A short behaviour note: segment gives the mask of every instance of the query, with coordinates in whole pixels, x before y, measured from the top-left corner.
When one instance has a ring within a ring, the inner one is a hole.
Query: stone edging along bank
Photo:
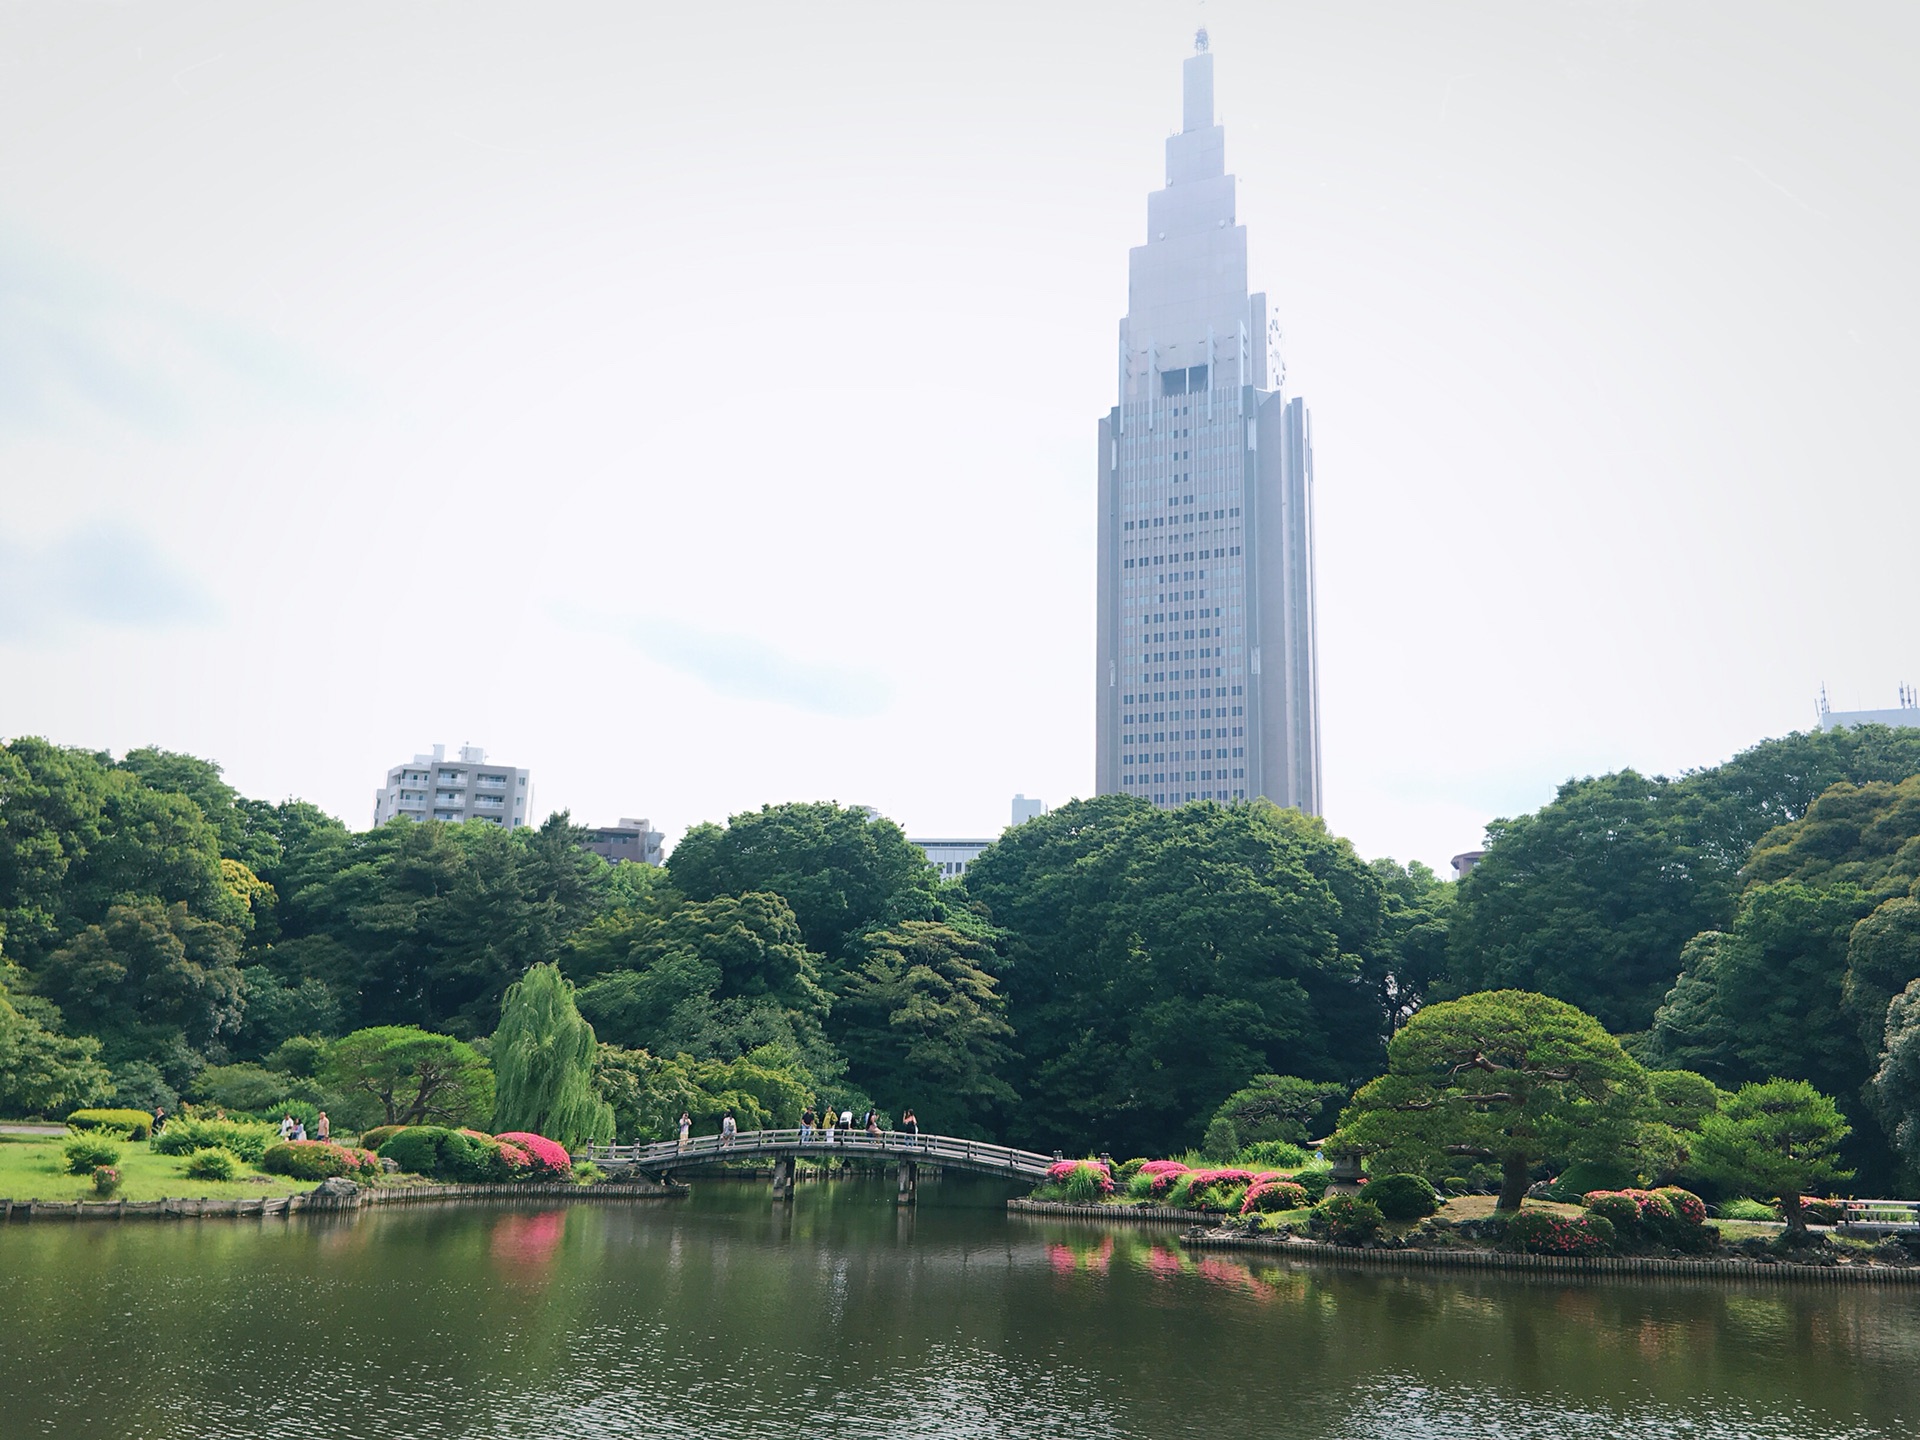
[[[1378,1249],[1343,1247],[1314,1241],[1233,1234],[1191,1233],[1181,1236],[1181,1243],[1191,1248],[1259,1251],[1320,1264],[1409,1269],[1540,1272],[1568,1275],[1751,1280],[1780,1283],[1920,1285],[1920,1267],[1860,1264],[1828,1266],[1733,1259],[1672,1259],[1648,1257],[1571,1257],[1470,1250]],[[1117,1207],[1014,1199],[1008,1202],[1009,1212],[1115,1223],[1169,1221],[1188,1218],[1205,1225],[1218,1217],[1165,1207]]]
[[[0,1221],[15,1219],[67,1219],[71,1220],[155,1218],[159,1219],[281,1217],[302,1213],[349,1213],[366,1206],[473,1200],[601,1200],[671,1198],[686,1194],[684,1187],[625,1181],[613,1184],[520,1184],[428,1185],[361,1188],[353,1195],[328,1195],[315,1191],[272,1197],[216,1199],[174,1198],[144,1202],[112,1201],[16,1201],[0,1198]]]

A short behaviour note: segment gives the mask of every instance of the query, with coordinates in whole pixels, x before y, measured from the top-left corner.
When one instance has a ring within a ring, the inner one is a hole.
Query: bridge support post
[[[901,1159],[898,1165],[898,1185],[896,1201],[898,1205],[909,1206],[915,1204],[917,1196],[917,1162],[909,1159]]]
[[[792,1201],[794,1197],[795,1169],[796,1162],[793,1156],[780,1156],[775,1159],[772,1181],[772,1198],[776,1201]]]

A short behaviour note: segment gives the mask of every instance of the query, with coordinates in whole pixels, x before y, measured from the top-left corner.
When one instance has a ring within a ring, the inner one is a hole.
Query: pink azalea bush
[[[1604,1215],[1592,1212],[1578,1217],[1568,1217],[1544,1210],[1524,1210],[1509,1221],[1503,1239],[1505,1248],[1536,1254],[1572,1256],[1601,1255],[1614,1246],[1615,1228]]]
[[[379,1157],[369,1150],[316,1140],[279,1142],[268,1146],[259,1165],[262,1170],[301,1179],[317,1180],[335,1177],[358,1179],[379,1175],[383,1169]]]
[[[492,1138],[507,1146],[511,1146],[524,1153],[532,1167],[544,1176],[562,1176],[570,1174],[572,1166],[571,1156],[564,1146],[549,1138],[530,1132],[506,1132]]]
[[[1105,1198],[1113,1194],[1114,1186],[1110,1170],[1106,1163],[1098,1160],[1062,1160],[1051,1165],[1046,1172],[1047,1183],[1064,1187],[1068,1198],[1080,1202],[1087,1202]]]
[[[1240,1214],[1268,1213],[1307,1208],[1308,1198],[1305,1188],[1294,1181],[1278,1177],[1270,1172],[1257,1178],[1248,1189],[1240,1207]]]
[[[1193,1209],[1221,1211],[1237,1207],[1240,1200],[1239,1192],[1252,1185],[1258,1178],[1254,1172],[1239,1168],[1217,1168],[1190,1172],[1185,1179],[1185,1204]]]

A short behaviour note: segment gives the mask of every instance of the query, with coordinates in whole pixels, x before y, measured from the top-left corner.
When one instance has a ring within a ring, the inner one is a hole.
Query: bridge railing
[[[1900,1227],[1920,1229],[1920,1201],[1872,1199],[1851,1199],[1843,1202],[1841,1224],[1880,1228]]]
[[[600,1166],[678,1167],[691,1162],[740,1158],[772,1150],[827,1159],[862,1153],[934,1161],[944,1160],[976,1168],[989,1168],[1029,1175],[1043,1173],[1058,1157],[966,1138],[894,1131],[873,1132],[836,1126],[830,1140],[826,1130],[776,1129],[738,1132],[735,1136],[708,1135],[644,1144],[589,1144],[585,1158]]]

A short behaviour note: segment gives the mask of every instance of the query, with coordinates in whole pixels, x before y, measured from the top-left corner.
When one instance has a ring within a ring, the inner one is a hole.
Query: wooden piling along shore
[[[214,1199],[174,1198],[146,1201],[58,1201],[0,1199],[0,1221],[47,1219],[82,1220],[236,1218],[283,1217],[301,1213],[348,1213],[370,1206],[460,1201],[538,1200],[601,1201],[674,1198],[686,1194],[685,1187],[624,1181],[586,1186],[562,1183],[439,1185],[365,1187],[353,1196],[322,1195],[318,1191],[271,1197]]]
[[[1716,1279],[1825,1285],[1920,1285],[1920,1265],[1846,1264],[1827,1265],[1758,1261],[1744,1258],[1570,1257],[1468,1249],[1358,1248],[1287,1237],[1216,1233],[1186,1233],[1180,1237],[1182,1245],[1197,1249],[1263,1252],[1276,1258],[1363,1268],[1438,1269],[1480,1272],[1504,1271],[1656,1279]],[[1211,1223],[1217,1216],[1165,1207],[1123,1207],[1014,1199],[1007,1203],[1010,1213],[1111,1223],[1170,1223],[1179,1219],[1198,1226]]]

